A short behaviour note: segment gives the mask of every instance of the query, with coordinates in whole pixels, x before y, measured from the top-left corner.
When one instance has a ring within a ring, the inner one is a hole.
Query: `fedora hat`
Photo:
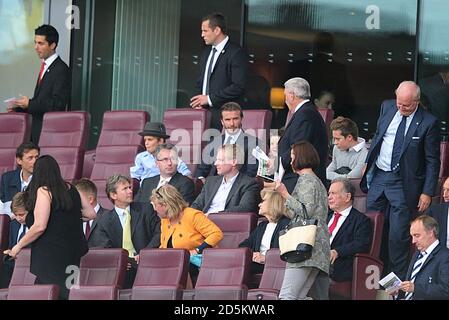
[[[170,137],[170,136],[166,134],[166,129],[164,124],[157,122],[147,122],[142,132],[139,132],[139,135],[144,136],[150,136],[159,137],[165,139],[171,138]]]

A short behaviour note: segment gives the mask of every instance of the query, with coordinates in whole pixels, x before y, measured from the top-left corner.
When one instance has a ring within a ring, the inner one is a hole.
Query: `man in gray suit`
[[[191,206],[206,213],[229,212],[258,212],[258,205],[260,201],[260,189],[258,184],[255,179],[239,172],[239,168],[244,156],[242,150],[235,144],[227,144],[220,147],[215,164],[217,170],[218,176],[209,176],[200,194]]]
[[[131,179],[127,176],[119,174],[114,174],[106,181],[106,192],[108,197],[114,204],[114,208],[110,212],[103,215],[97,222],[98,233],[97,246],[105,248],[123,248],[127,250],[129,254],[129,260],[125,284],[125,288],[130,288],[133,284],[139,260],[139,254],[140,250],[147,247],[152,248],[158,248],[160,244],[160,219],[154,212],[150,203],[143,203],[133,202],[133,195],[131,185]]]
[[[162,186],[162,185],[169,184],[175,187],[181,194],[186,202],[192,203],[194,199],[194,185],[193,180],[181,174],[177,171],[177,167],[179,159],[177,149],[173,144],[167,143],[158,146],[155,152],[156,164],[159,169],[160,173],[159,175],[149,178],[144,179],[140,188],[135,198],[135,202],[149,202],[149,200],[153,190]]]

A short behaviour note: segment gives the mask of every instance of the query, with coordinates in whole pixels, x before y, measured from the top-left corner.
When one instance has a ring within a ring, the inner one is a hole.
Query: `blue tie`
[[[410,280],[410,281],[414,282],[416,277],[422,266],[424,259],[423,259],[426,253],[425,251],[422,253],[420,252],[417,257],[412,269]],[[411,300],[412,296],[413,296],[413,292],[407,292],[405,296],[405,300]]]
[[[392,170],[395,171],[399,168],[399,163],[401,151],[404,140],[407,116],[402,116],[402,119],[397,131],[395,138],[392,152],[391,167]]]
[[[22,227],[22,231],[20,235],[19,236],[18,242],[19,241],[22,239],[26,232],[26,227],[24,224]]]

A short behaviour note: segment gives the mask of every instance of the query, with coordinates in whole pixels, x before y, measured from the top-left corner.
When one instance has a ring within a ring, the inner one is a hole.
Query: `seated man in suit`
[[[133,284],[139,261],[139,254],[140,250],[147,247],[152,248],[158,248],[160,244],[160,219],[154,212],[150,203],[143,203],[133,202],[133,196],[130,177],[119,174],[114,174],[107,179],[106,186],[106,192],[109,199],[113,202],[115,207],[108,213],[101,216],[97,223],[97,228],[98,238],[96,245],[105,248],[123,248],[127,250],[129,254],[129,259],[128,270],[124,288],[131,288]]]
[[[18,192],[13,198],[11,204],[11,210],[15,216],[15,219],[10,221],[9,240],[8,248],[13,248],[22,237],[24,236],[28,229],[25,224],[25,220],[28,213],[26,209],[26,203],[28,199],[27,193],[23,192]],[[10,259],[3,262],[0,275],[0,288],[8,288],[12,275],[14,269],[15,263],[14,259]]]
[[[28,186],[31,180],[33,172],[34,164],[39,156],[40,148],[32,142],[24,142],[16,149],[16,161],[18,168],[15,170],[9,171],[3,174],[1,178],[0,191],[0,199],[3,203],[10,202],[14,195],[23,190]]]
[[[177,170],[179,159],[176,147],[173,144],[165,143],[158,146],[155,152],[156,164],[159,169],[160,174],[153,177],[144,179],[135,199],[136,202],[150,202],[150,198],[153,189],[159,188],[161,185],[169,184],[173,186],[177,189],[188,204],[192,203],[194,199],[194,185],[193,180],[179,173]]]
[[[155,152],[158,145],[165,143],[166,139],[170,138],[170,136],[166,134],[166,129],[164,124],[157,122],[147,122],[145,125],[144,130],[138,134],[143,136],[146,150],[138,154],[135,159],[135,165],[130,168],[130,176],[141,181],[142,182],[145,178],[149,178],[160,174],[159,170],[156,164]],[[178,163],[177,169],[182,175],[189,176],[192,174],[186,164],[181,159]]]
[[[206,213],[215,213],[224,211],[231,212],[258,212],[258,204],[260,201],[260,189],[258,184],[255,179],[239,172],[240,165],[243,161],[244,154],[238,145],[234,144],[227,144],[220,147],[215,164],[217,170],[218,176],[209,176],[200,194],[190,206]]]
[[[401,284],[400,290],[405,292],[405,300],[445,300],[449,299],[449,250],[438,239],[439,226],[436,220],[429,216],[425,215],[421,215],[412,222],[410,229],[410,234],[417,250],[410,262],[406,278]]]
[[[444,183],[442,188],[443,192],[443,197],[444,203],[436,204],[431,206],[428,211],[427,214],[432,217],[438,222],[439,228],[439,240],[441,244],[449,248],[449,234],[448,230],[449,226],[448,222],[449,214],[449,178],[447,178]]]
[[[93,220],[85,221],[83,224],[83,230],[89,247],[96,247],[96,238],[98,237],[97,226],[97,222],[100,217],[105,213],[110,212],[108,210],[100,206],[100,205],[97,201],[97,189],[95,184],[90,180],[86,178],[81,178],[75,185],[76,188],[81,195],[86,199],[88,199],[89,203],[94,209],[96,213],[96,218]]]
[[[256,176],[258,167],[258,163],[256,159],[252,154],[252,150],[257,146],[259,142],[257,138],[244,132],[242,126],[243,113],[241,107],[236,102],[227,102],[221,108],[221,122],[225,131],[221,136],[213,136],[212,139],[204,149],[202,156],[202,163],[196,168],[195,176],[201,179],[204,184],[206,176],[218,174],[212,164],[216,158],[217,153],[220,147],[224,144],[237,144],[244,152],[244,162],[240,169],[240,172],[252,177]]]

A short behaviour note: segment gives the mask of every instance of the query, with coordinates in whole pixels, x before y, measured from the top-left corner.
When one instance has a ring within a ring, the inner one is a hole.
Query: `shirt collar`
[[[438,245],[439,244],[439,240],[437,238],[427,249],[422,252],[425,252],[425,255],[429,255]]]
[[[225,177],[223,175],[222,184],[233,184],[239,174],[239,172],[237,172],[237,174],[228,181],[225,181]]]
[[[100,206],[98,202],[94,208],[94,210],[97,214],[100,209]]]
[[[231,136],[233,139],[233,141],[235,144],[240,135],[242,131],[241,127],[236,133],[232,134],[229,134],[225,129],[225,141],[224,139],[225,143],[227,141],[229,136]]]
[[[229,39],[229,38],[227,35],[224,40],[217,45],[212,47],[213,49],[214,47],[217,51],[217,53],[222,53],[223,50]]]
[[[355,151],[355,152],[359,152],[364,147],[366,143],[365,144],[365,139],[359,137],[357,141],[358,141],[358,144],[354,145],[354,146],[348,150],[352,150],[351,149]]]
[[[21,170],[20,172],[20,176],[19,174],[20,178],[21,184],[23,184],[27,186],[31,181],[32,177],[32,176],[31,174],[28,180],[29,181],[25,181],[23,178],[23,170]]]
[[[118,217],[123,217],[125,216],[125,212],[123,211],[128,210],[126,211],[130,212],[130,206],[127,206],[126,209],[119,208],[115,206],[114,208],[117,213],[120,216]]]
[[[308,99],[306,99],[304,100],[296,106],[295,111],[294,109],[294,113],[298,111],[306,102],[311,101]]]
[[[55,53],[43,61],[44,62],[46,66],[50,66],[58,57],[58,55],[59,54]]]
[[[338,212],[342,215],[341,216],[347,217],[352,209],[352,206],[349,206],[349,207],[341,211]]]

